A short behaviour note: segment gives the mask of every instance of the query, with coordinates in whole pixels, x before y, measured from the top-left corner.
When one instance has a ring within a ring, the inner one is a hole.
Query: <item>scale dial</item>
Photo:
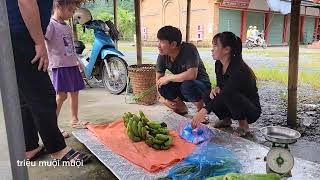
[[[275,148],[271,148],[267,155],[266,160],[267,160],[267,164],[271,170],[277,173],[282,174],[288,173],[293,167],[294,165],[294,159],[290,152],[287,149],[278,147],[273,147]]]

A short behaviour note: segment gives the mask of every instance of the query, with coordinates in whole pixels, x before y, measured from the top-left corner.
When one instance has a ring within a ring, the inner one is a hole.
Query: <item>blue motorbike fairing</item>
[[[124,56],[121,52],[116,49],[112,48],[104,48],[101,52],[101,59],[104,59],[106,56],[111,54],[112,55],[119,56],[123,57]]]
[[[96,61],[101,51],[101,50],[104,46],[108,46],[110,47],[109,50],[114,48],[114,43],[111,37],[105,34],[106,33],[100,30],[95,30],[94,33],[94,41],[91,53],[89,64],[86,66],[84,71],[86,78],[90,78],[91,75]]]

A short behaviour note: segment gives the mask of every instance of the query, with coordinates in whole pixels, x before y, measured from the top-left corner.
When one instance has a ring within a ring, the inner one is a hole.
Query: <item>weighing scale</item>
[[[292,176],[291,171],[294,165],[294,158],[291,153],[288,145],[296,142],[298,138],[302,135],[298,132],[292,129],[284,127],[274,126],[268,126],[270,127],[265,127],[260,130],[263,134],[267,141],[268,141],[272,143],[272,145],[266,157],[265,156],[266,165],[266,169],[267,173],[276,173],[283,177],[290,177]]]

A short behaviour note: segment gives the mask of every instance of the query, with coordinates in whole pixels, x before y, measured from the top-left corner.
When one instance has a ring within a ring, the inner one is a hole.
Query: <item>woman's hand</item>
[[[217,87],[213,89],[212,90],[210,94],[210,98],[213,99],[215,98],[213,97],[216,97],[220,92],[221,91],[219,87]]]
[[[202,108],[193,118],[192,123],[192,128],[194,129],[198,127],[200,123],[205,121],[205,118],[208,112],[206,109]]]

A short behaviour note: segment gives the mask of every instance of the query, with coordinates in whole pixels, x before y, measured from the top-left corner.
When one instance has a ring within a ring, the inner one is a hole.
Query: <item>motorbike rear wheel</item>
[[[246,43],[246,47],[249,49],[253,49],[254,45],[254,43],[250,41],[247,41]]]
[[[102,80],[103,84],[107,91],[108,91],[112,94],[120,94],[125,91],[127,85],[128,67],[126,61],[119,57],[114,56],[116,57],[111,57],[107,59],[108,65],[110,69],[110,78],[109,76],[106,65],[104,64],[102,68]]]
[[[266,50],[267,46],[266,42],[263,42],[261,46],[264,50],[265,48]]]

